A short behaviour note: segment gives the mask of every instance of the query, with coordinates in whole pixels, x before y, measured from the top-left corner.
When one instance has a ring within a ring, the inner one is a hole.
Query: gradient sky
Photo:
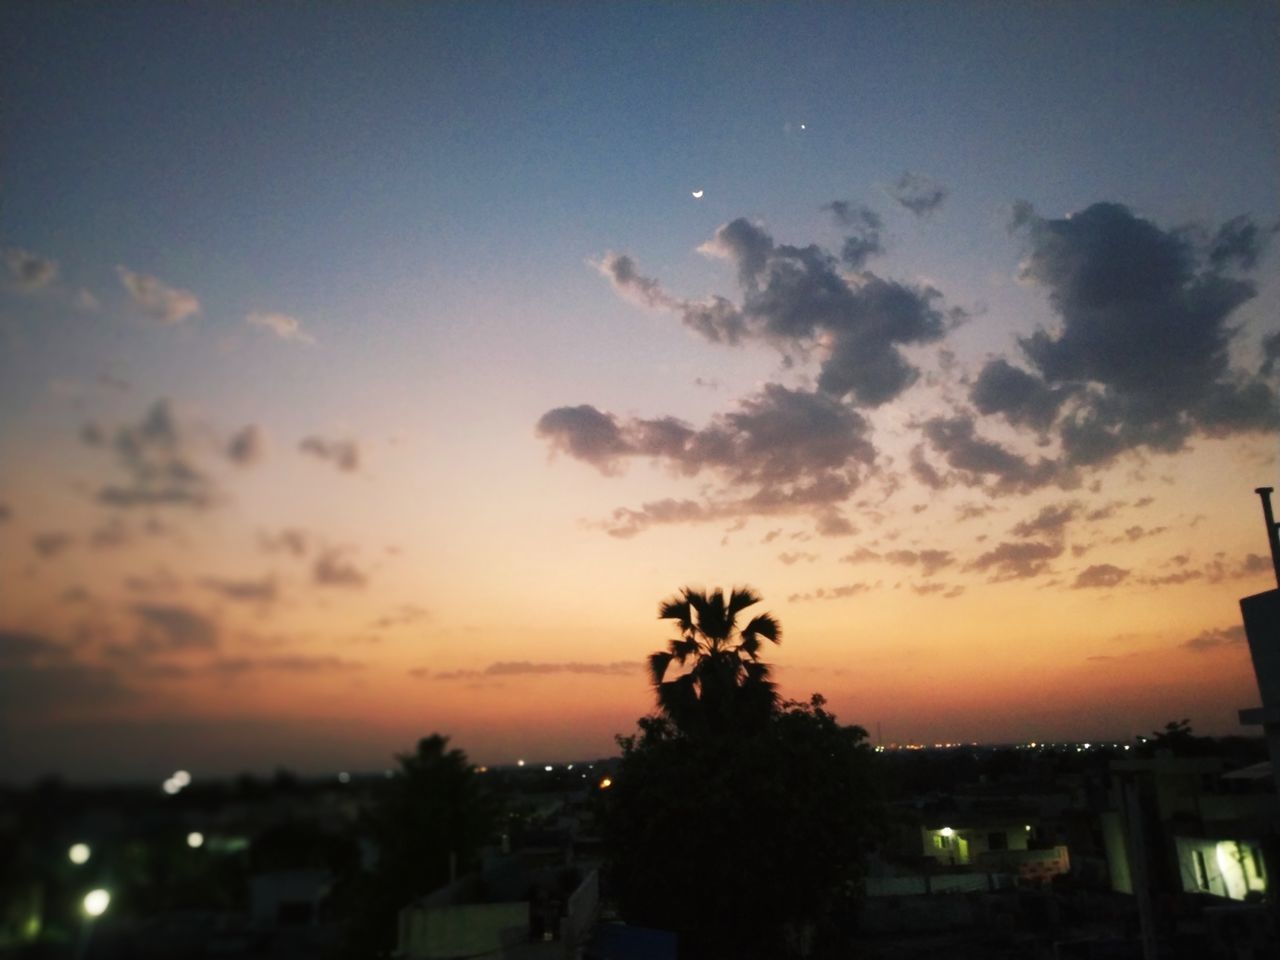
[[[668,637],[656,604],[683,585],[756,587],[786,632],[769,654],[786,696],[823,692],[839,715],[895,742],[1129,737],[1185,715],[1200,732],[1239,732],[1234,711],[1257,700],[1236,599],[1274,586],[1254,486],[1275,482],[1280,408],[1280,281],[1277,277],[1280,9],[1274,4],[103,4],[6,3],[0,13],[0,247],[0,777],[162,777],[173,771],[377,769],[423,734],[443,731],[480,763],[603,755],[652,703],[641,660]]]

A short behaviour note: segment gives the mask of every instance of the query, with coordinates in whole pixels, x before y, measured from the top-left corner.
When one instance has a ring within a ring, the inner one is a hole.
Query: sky
[[[682,587],[753,586],[785,632],[767,654],[785,697],[823,693],[836,714],[884,743],[1128,738],[1187,716],[1199,733],[1241,733],[1235,712],[1258,701],[1237,599],[1275,586],[1255,487],[1276,483],[1280,421],[1279,9],[1272,3],[447,4],[15,4],[0,9],[0,780],[162,778],[173,772],[374,770],[437,730],[481,764],[601,757],[654,705],[643,659],[670,639],[657,605]]]

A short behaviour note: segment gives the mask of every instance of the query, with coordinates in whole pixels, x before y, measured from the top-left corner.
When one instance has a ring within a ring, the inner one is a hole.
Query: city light
[[[520,767],[524,767],[525,765],[525,760],[521,759],[517,759],[517,766]]]
[[[106,911],[110,902],[110,893],[103,889],[94,889],[86,894],[83,900],[83,907],[86,914],[91,917],[99,917]]]
[[[203,834],[197,831],[193,831],[188,834],[186,840],[188,846],[193,849],[201,848],[205,841]]]
[[[601,780],[599,785],[601,789],[608,789],[612,784],[612,779],[606,776]]]
[[[349,783],[351,778],[350,773],[346,771],[338,772],[337,778],[339,782],[344,784]]]
[[[68,856],[70,860],[73,864],[80,865],[84,864],[90,859],[91,853],[90,847],[84,843],[76,843],[69,848]]]
[[[186,788],[191,782],[191,774],[185,770],[178,770],[172,775],[171,780],[180,788]]]
[[[171,796],[176,795],[183,788],[172,778],[167,778],[162,785],[162,788],[165,794]]]
[[[955,834],[953,828],[946,826],[945,825],[939,832],[940,835],[944,837],[951,837]]]
[[[546,773],[547,772],[552,772],[554,768],[553,767],[552,765],[546,765],[544,769]]]

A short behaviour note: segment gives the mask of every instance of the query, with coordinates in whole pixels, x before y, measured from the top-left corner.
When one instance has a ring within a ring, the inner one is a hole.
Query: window
[[[1206,865],[1202,851],[1197,849],[1193,851],[1197,887],[1202,890],[1208,890],[1209,884]]]

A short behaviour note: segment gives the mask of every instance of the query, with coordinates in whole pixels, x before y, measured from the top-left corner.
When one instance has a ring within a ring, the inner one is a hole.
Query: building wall
[[[1251,893],[1264,894],[1267,886],[1260,845],[1246,841],[1177,837],[1176,842],[1182,889],[1188,892],[1199,892],[1235,900],[1243,900]]]
[[[409,908],[401,913],[398,955],[413,960],[441,960],[498,952],[502,947],[526,941],[529,933],[529,906],[526,901],[490,904],[467,904],[442,907]]]

